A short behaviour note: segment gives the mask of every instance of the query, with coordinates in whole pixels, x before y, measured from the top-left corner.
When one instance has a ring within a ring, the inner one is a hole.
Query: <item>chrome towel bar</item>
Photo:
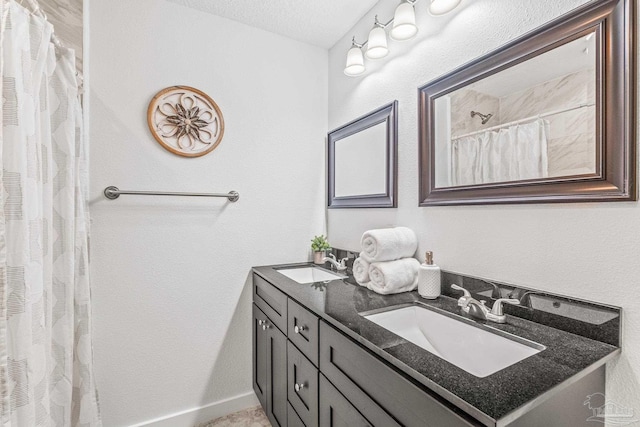
[[[114,186],[105,187],[104,193],[105,197],[111,200],[117,199],[121,195],[146,195],[169,196],[182,196],[205,197],[225,197],[231,202],[236,202],[239,198],[239,193],[235,191],[231,191],[225,194],[223,193],[202,193],[180,192],[164,192],[142,191],[129,191],[121,190]]]

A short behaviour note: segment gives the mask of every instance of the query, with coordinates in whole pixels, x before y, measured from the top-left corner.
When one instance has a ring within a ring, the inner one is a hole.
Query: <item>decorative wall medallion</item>
[[[166,149],[175,154],[187,157],[197,157],[205,155],[215,149],[221,141],[224,133],[224,121],[221,111],[213,99],[200,90],[186,86],[173,86],[164,89],[155,95],[149,105],[147,119],[150,130],[155,139]]]

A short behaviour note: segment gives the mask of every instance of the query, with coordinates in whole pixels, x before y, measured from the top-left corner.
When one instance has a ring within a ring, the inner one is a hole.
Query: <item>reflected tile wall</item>
[[[500,99],[501,118],[504,123],[526,118],[540,113],[594,102],[595,96],[595,69],[578,72],[561,77],[504,97]]]

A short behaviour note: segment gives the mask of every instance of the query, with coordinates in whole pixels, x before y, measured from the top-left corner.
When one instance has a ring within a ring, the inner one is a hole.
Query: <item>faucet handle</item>
[[[504,298],[500,298],[495,301],[492,308],[491,313],[498,316],[502,316],[504,314],[503,311],[503,305],[501,304],[505,303],[513,305],[519,305],[520,301],[517,299]]]
[[[471,297],[471,295],[469,291],[462,287],[454,284],[451,284],[450,287],[455,290],[462,291],[463,293],[463,297]]]
[[[336,257],[332,252],[331,254],[330,252],[329,257],[333,258],[334,261],[337,261]]]
[[[458,301],[457,305],[461,307],[465,308],[468,306],[469,302],[473,300],[473,299],[469,291],[460,286],[454,284],[450,284],[451,288],[455,290],[458,290],[463,292],[463,296],[458,299]]]

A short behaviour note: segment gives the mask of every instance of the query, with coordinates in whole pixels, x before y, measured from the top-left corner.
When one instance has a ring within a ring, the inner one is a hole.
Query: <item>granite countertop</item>
[[[468,318],[457,305],[457,299],[445,296],[432,300],[422,299],[416,291],[386,296],[377,294],[356,284],[352,278],[307,284],[300,284],[279,273],[276,269],[309,265],[309,263],[254,267],[253,271],[309,310],[407,375],[420,384],[488,426],[514,419],[526,412],[528,406],[545,394],[559,391],[560,385],[570,378],[589,373],[601,366],[620,352],[619,347],[516,317],[509,316],[506,324],[486,323],[486,327],[500,330],[544,345],[547,349],[484,378],[479,378],[368,320],[359,314],[402,304],[421,304]]]

